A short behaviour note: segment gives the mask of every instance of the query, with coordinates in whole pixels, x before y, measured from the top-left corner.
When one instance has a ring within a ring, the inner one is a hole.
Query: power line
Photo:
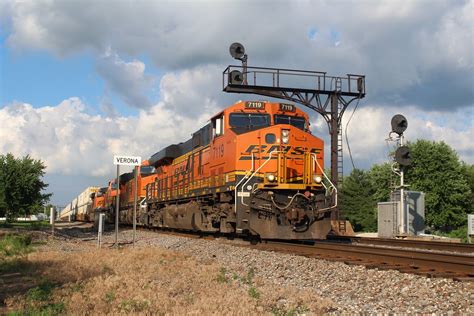
[[[353,116],[357,109],[359,104],[360,98],[358,98],[355,106],[346,124],[344,132],[347,146],[349,153],[350,158],[353,169],[356,169],[353,159],[350,146],[349,141],[347,134],[347,129],[350,122]]]

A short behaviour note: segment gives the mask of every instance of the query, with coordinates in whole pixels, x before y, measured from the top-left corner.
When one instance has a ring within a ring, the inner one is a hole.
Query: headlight
[[[281,132],[281,141],[283,144],[287,144],[289,141],[289,132],[290,134],[289,130],[287,130],[283,129]]]
[[[319,184],[320,183],[322,182],[322,178],[321,177],[317,175],[313,175],[313,181]]]
[[[275,175],[271,173],[268,173],[266,176],[266,177],[269,182],[274,182],[276,179]]]

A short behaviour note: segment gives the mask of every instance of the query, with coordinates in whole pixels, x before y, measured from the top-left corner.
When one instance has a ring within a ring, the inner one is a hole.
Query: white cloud
[[[109,48],[104,55],[99,58],[96,67],[98,73],[104,80],[108,89],[115,93],[128,105],[135,108],[146,109],[152,105],[146,94],[151,89],[155,82],[155,78],[153,76],[145,74],[145,64],[142,62],[136,59],[130,62],[124,62],[115,52],[114,54]]]
[[[224,105],[226,101],[230,102],[231,97],[222,92],[222,80],[221,76],[222,70],[214,65],[209,66],[201,66],[191,69],[178,72],[168,72],[162,78],[160,83],[161,99],[174,112],[187,117],[193,117],[202,113],[215,112]]]

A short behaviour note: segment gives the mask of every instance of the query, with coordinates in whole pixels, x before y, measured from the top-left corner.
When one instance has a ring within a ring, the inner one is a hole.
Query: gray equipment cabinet
[[[424,234],[425,230],[425,195],[423,192],[415,191],[404,191],[404,205],[403,209],[400,209],[400,191],[393,191],[390,197],[391,201],[378,203],[378,236],[384,238],[389,238],[401,235],[400,231],[404,231],[403,235],[408,235],[410,236]],[[407,230],[407,215],[408,217],[408,233]],[[402,228],[402,223],[404,227]]]
[[[399,206],[399,202],[379,202],[378,205],[378,237],[383,238],[391,238],[395,236],[397,232],[397,227],[398,223],[397,216]]]

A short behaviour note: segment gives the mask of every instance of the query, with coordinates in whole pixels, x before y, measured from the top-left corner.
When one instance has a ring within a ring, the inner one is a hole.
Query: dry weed
[[[275,287],[260,279],[254,277],[252,271],[228,271],[212,262],[204,264],[187,255],[158,248],[137,249],[128,248],[117,250],[113,249],[91,250],[87,252],[69,252],[47,251],[30,254],[28,260],[46,268],[40,270],[40,279],[52,285],[44,296],[37,295],[39,299],[31,298],[31,292],[13,297],[7,300],[10,309],[20,311],[37,310],[46,306],[54,306],[50,313],[85,314],[256,314],[291,315],[305,313],[323,313],[331,306],[331,302],[323,301],[307,290],[300,290],[293,287]]]

